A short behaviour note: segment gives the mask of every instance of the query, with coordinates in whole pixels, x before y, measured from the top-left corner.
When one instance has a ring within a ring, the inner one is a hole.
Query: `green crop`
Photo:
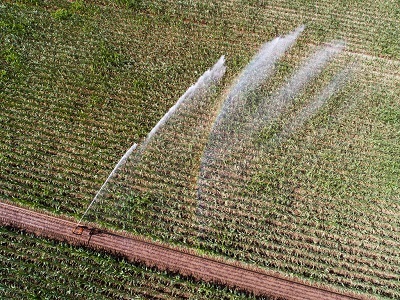
[[[100,253],[80,247],[75,247],[62,243],[36,237],[32,235],[12,229],[1,227],[0,232],[1,241],[0,256],[0,268],[1,272],[0,283],[0,297],[5,298],[13,298],[17,296],[24,298],[58,299],[62,297],[68,299],[85,299],[89,298],[116,299],[127,299],[169,298],[184,299],[192,298],[201,299],[209,299],[209,297],[216,297],[220,299],[250,299],[254,297],[244,293],[216,285],[198,282],[193,279],[147,267],[143,265],[131,263],[122,258],[114,257],[104,253]]]
[[[87,219],[104,227],[133,232],[167,242],[186,246],[211,254],[244,261],[270,270],[339,288],[390,298],[399,297],[399,222],[398,218],[399,140],[399,6],[395,1],[241,1],[107,1],[18,0],[0,2],[0,199],[49,212],[79,218],[123,153],[135,142],[139,143],[189,86],[222,55],[226,55],[228,69],[223,84],[197,107],[173,119],[139,160],[132,160],[119,172]],[[305,59],[320,45],[335,39],[344,39],[347,49],[295,98],[292,106],[273,123],[252,137],[258,147],[246,147],[225,161],[228,171],[207,187],[207,206],[200,211],[197,195],[199,169],[208,134],[227,89],[264,42],[291,31],[303,23],[307,27],[294,47],[276,64],[276,74],[258,90],[254,101],[273,96]],[[354,64],[352,80],[331,98],[321,110],[293,133],[276,142],[282,130],[341,69]],[[54,293],[63,293],[75,286],[59,268],[61,281],[54,280],[56,273],[41,285],[38,278],[32,281],[33,293],[51,294],[51,281],[61,282]],[[103,297],[120,289],[118,280],[100,284],[84,281],[92,270],[76,283],[80,291],[95,290]],[[48,271],[43,265],[11,263],[17,277]],[[23,289],[25,282],[2,279],[0,290],[30,292]],[[109,259],[100,256],[101,268],[107,269]],[[66,253],[79,250],[63,245]],[[170,276],[162,284],[168,286]],[[3,240],[13,239],[6,234]]]

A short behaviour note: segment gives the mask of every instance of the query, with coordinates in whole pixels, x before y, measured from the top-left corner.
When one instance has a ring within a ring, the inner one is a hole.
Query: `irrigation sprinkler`
[[[78,235],[82,235],[83,231],[88,228],[86,227],[88,226],[77,225],[72,231],[72,233]]]

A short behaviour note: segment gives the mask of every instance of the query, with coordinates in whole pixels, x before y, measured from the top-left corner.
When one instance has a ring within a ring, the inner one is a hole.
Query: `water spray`
[[[210,83],[213,82],[219,81],[225,73],[226,69],[225,62],[225,57],[221,56],[211,69],[207,70],[197,81],[197,82],[186,90],[186,91],[178,100],[159,121],[153,128],[149,133],[140,148],[141,152],[146,147],[156,133],[171,117],[187,100],[193,98],[193,95],[200,89],[205,87],[209,87]]]
[[[149,133],[138,149],[139,153],[137,153],[136,158],[137,158],[136,163],[140,160],[140,155],[146,148],[148,144],[152,141],[154,137],[164,125],[164,124],[168,122],[172,116],[174,116],[181,106],[183,106],[191,99],[195,97],[198,92],[204,89],[208,89],[222,78],[226,70],[225,61],[225,57],[221,56],[211,69],[208,69],[197,81],[197,82],[188,89],[158,122]],[[82,221],[105,188],[108,182],[114,175],[117,171],[126,161],[133,151],[137,148],[136,142],[122,157],[101,187],[89,205],[74,229],[73,233],[80,235],[86,227],[80,225]]]
[[[82,234],[83,230],[84,227],[80,226],[81,223],[83,219],[86,215],[94,203],[95,203],[99,196],[106,186],[108,182],[115,174],[119,168],[123,165],[134,150],[136,149],[137,145],[135,142],[127,151],[118,162],[101,187],[98,191],[93,199],[89,205],[74,229],[73,232],[74,233],[79,235]]]
[[[341,71],[336,74],[333,78],[325,87],[320,94],[315,97],[314,100],[309,103],[304,107],[299,112],[294,118],[291,122],[290,122],[283,128],[276,141],[278,141],[293,134],[298,128],[302,127],[305,122],[310,119],[327,103],[329,99],[343,87],[350,79],[352,67],[347,67]]]
[[[210,132],[209,140],[204,150],[201,160],[198,181],[198,187],[197,191],[198,203],[197,215],[201,217],[204,213],[203,208],[205,205],[203,198],[204,189],[211,176],[210,171],[215,163],[223,160],[233,152],[231,144],[242,143],[237,130],[240,126],[245,126],[251,115],[246,114],[245,110],[248,106],[248,94],[258,89],[274,72],[276,63],[294,44],[299,36],[306,27],[302,25],[292,32],[285,36],[276,38],[264,44],[259,51],[241,73],[235,83],[230,89]]]
[[[248,126],[252,132],[260,131],[264,127],[269,124],[283,113],[283,112],[304,89],[310,82],[320,74],[325,66],[337,55],[344,49],[344,42],[336,42],[331,44],[330,44],[317,51],[304,62],[298,71],[294,73],[288,81],[277,93],[270,101],[264,101],[253,116],[251,122]]]

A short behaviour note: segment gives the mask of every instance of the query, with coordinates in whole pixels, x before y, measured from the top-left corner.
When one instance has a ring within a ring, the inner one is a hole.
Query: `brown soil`
[[[247,269],[230,263],[203,257],[136,238],[83,226],[76,229],[76,223],[0,202],[0,224],[13,226],[41,236],[63,241],[77,245],[83,245],[113,253],[127,258],[132,261],[138,261],[163,270],[168,270],[188,276],[192,276],[197,279],[226,285],[251,292],[257,295],[262,295],[282,299],[362,299],[354,296],[344,295],[318,287],[312,286],[267,274],[266,272]]]

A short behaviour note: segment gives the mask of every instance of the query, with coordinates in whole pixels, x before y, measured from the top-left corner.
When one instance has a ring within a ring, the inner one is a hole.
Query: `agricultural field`
[[[220,299],[249,299],[254,297],[250,295],[223,287],[200,282],[174,274],[160,271],[140,265],[136,265],[123,259],[80,247],[74,247],[67,244],[41,238],[10,228],[0,227],[1,242],[0,255],[2,276],[0,280],[0,294],[3,299],[57,299],[61,297],[65,299],[87,299],[91,298],[102,299],[184,299],[192,298],[201,299],[209,299],[214,296]]]
[[[170,119],[144,151],[134,155],[118,173],[84,220],[115,230],[123,230],[210,254],[237,260],[334,289],[356,292],[385,299],[400,297],[400,241],[399,190],[400,162],[397,157],[400,150],[400,4],[395,1],[277,1],[143,1],[126,0],[104,1],[81,1],[9,0],[0,3],[0,200],[79,219],[119,159],[134,142],[141,143],[156,123],[192,84],[224,54],[226,58],[227,71],[221,84],[208,92]],[[306,26],[294,45],[276,64],[276,73],[257,90],[256,99],[266,99],[273,96],[316,50],[334,40],[344,40],[346,48],[294,97],[292,105],[273,122],[250,137],[251,143],[230,145],[234,150],[227,161],[217,162],[199,197],[199,174],[210,131],[230,87],[263,43],[290,32],[302,24]],[[38,239],[9,229],[2,228],[2,267],[9,253],[32,251],[37,255],[53,255],[42,251],[40,243],[62,254],[69,273],[76,260],[95,257],[111,278],[122,263],[125,272],[173,283],[174,276],[126,263],[106,255]],[[293,130],[296,118],[303,107],[310,103],[337,74],[350,65],[349,81],[312,117]],[[29,272],[44,274],[53,267],[55,276],[65,269],[52,261],[51,267],[27,263],[26,269],[18,268],[18,274]],[[206,286],[183,279],[182,289],[196,298],[196,286]],[[15,282],[2,280],[2,292],[11,293],[11,287],[20,284],[15,274]],[[77,285],[66,275],[65,285],[58,287],[61,294]],[[8,264],[25,266],[28,256],[17,256]],[[216,287],[209,287],[210,293],[228,293]],[[46,293],[47,287],[43,285],[34,291]],[[110,294],[119,288],[112,286]]]

